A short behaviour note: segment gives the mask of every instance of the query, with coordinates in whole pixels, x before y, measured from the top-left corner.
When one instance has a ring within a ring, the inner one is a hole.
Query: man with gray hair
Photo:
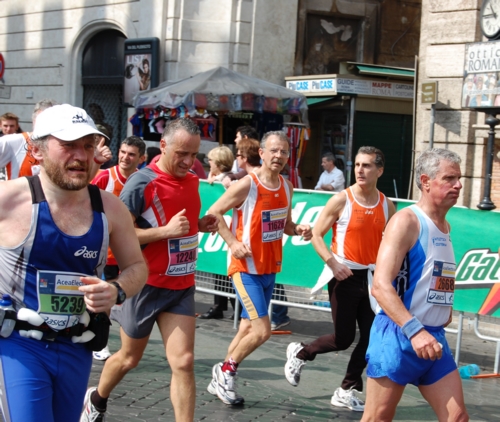
[[[194,304],[195,282],[194,278],[198,247],[198,232],[216,232],[219,220],[213,215],[207,215],[200,219],[201,201],[198,191],[199,178],[189,171],[200,148],[200,130],[192,120],[185,118],[171,121],[164,130],[160,143],[161,154],[159,159],[150,163],[146,168],[130,175],[119,197],[129,210],[136,226],[136,232],[149,268],[149,275],[146,285],[135,297],[125,301],[120,312],[112,312],[112,317],[121,324],[121,349],[107,360],[97,387],[90,388],[87,392],[81,422],[103,421],[109,395],[125,375],[139,364],[155,323],[160,330],[172,376],[170,395],[175,414],[175,421],[193,421],[195,400],[194,358],[195,312]]]
[[[339,192],[343,190],[345,185],[345,180],[343,172],[335,166],[335,159],[334,155],[330,152],[323,154],[321,165],[324,170],[320,177],[318,182],[316,186],[315,185],[315,190],[320,190],[332,192]]]
[[[229,405],[241,405],[245,400],[237,394],[235,382],[239,364],[256,349],[271,337],[271,328],[268,312],[277,273],[281,271],[282,261],[282,234],[301,236],[306,240],[310,240],[312,236],[310,225],[298,225],[292,221],[291,212],[293,185],[279,174],[287,162],[290,152],[290,143],[285,133],[281,131],[267,132],[262,139],[259,154],[263,164],[232,186],[209,209],[220,220],[219,233],[228,245],[231,258],[228,270],[239,300],[243,308],[239,330],[229,346],[226,357],[223,362],[215,364],[212,371],[213,377],[207,389],[210,393],[218,396],[220,400]],[[233,207],[233,219],[231,229],[225,223],[223,215]]]
[[[445,336],[444,327],[451,322],[456,266],[450,233],[451,229],[445,218],[447,213],[457,202],[462,186],[461,181],[460,158],[456,153],[443,149],[432,149],[423,152],[417,160],[416,171],[416,183],[422,194],[419,202],[398,212],[388,224],[378,254],[372,294],[378,302],[376,316],[372,326],[367,354],[367,396],[363,422],[392,420],[406,385],[410,383],[418,387],[421,393],[434,410],[440,421],[468,421],[460,377]]]

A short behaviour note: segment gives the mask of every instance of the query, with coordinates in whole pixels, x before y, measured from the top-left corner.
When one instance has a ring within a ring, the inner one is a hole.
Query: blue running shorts
[[[92,359],[92,352],[82,344],[73,344],[69,338],[61,338],[54,341],[41,341],[21,337],[15,330],[9,338],[0,338],[0,386],[2,393],[1,399],[2,411],[6,422],[14,421],[31,422],[39,421],[48,422],[78,422],[80,417],[91,369]]]
[[[240,273],[234,273],[231,277],[238,298],[243,308],[241,316],[250,320],[253,320],[267,316],[276,278],[276,274],[272,274],[258,275],[239,272]]]
[[[440,327],[424,327],[428,332],[435,337],[438,342],[442,344],[443,348],[442,358],[434,361],[419,358],[414,351],[410,341],[402,332],[399,326],[392,321],[388,316],[380,314],[375,317],[371,330],[368,349],[366,354],[367,368],[367,376],[371,378],[387,377],[394,382],[404,386],[409,383],[416,386],[423,385],[431,385],[450,373],[457,368],[446,339],[444,328]]]

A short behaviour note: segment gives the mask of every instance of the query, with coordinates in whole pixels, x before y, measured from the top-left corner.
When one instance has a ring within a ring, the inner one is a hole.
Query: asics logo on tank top
[[[373,210],[366,210],[365,215],[368,214],[373,215],[374,214]]]
[[[74,254],[74,256],[83,256],[83,258],[97,258],[98,251],[89,251],[86,246],[83,246],[81,249],[77,250]]]

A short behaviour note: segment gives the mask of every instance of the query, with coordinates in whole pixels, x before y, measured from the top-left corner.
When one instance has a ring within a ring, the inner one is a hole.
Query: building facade
[[[124,40],[155,38],[159,39],[158,82],[181,79],[220,65],[284,86],[286,76],[314,75],[337,72],[342,62],[350,61],[402,67],[413,67],[420,33],[420,0],[183,0],[126,0],[119,2],[108,0],[43,0],[33,3],[3,0],[0,12],[0,21],[4,30],[0,36],[0,49],[6,61],[4,80],[9,92],[1,91],[0,107],[19,115],[23,129],[30,130],[32,106],[41,98],[50,98],[87,108],[96,121],[110,128],[115,147],[130,130],[126,121],[134,110],[123,106],[124,65]],[[309,160],[315,170],[309,177],[312,183],[319,173],[322,136],[330,136],[318,127],[310,149],[314,152]],[[337,119],[346,112],[337,108],[331,110],[325,119]]]
[[[486,168],[487,142],[488,128],[485,124],[485,113],[462,107],[462,98],[466,47],[467,43],[487,41],[480,31],[479,16],[482,0],[423,0],[419,59],[417,88],[416,129],[416,154],[429,147],[431,111],[430,106],[421,104],[421,84],[430,81],[438,81],[438,101],[436,105],[434,132],[434,146],[454,150],[462,157],[463,193],[460,198],[460,204],[474,209],[483,198]],[[500,208],[500,161],[497,155],[500,148],[497,131],[494,154],[491,197],[496,206]],[[419,197],[416,189],[413,197]]]

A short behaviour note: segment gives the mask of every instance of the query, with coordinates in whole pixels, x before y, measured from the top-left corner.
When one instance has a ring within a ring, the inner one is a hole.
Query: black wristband
[[[296,236],[299,236],[299,233],[298,235],[296,228],[297,230],[297,225],[295,225],[293,231]]]

